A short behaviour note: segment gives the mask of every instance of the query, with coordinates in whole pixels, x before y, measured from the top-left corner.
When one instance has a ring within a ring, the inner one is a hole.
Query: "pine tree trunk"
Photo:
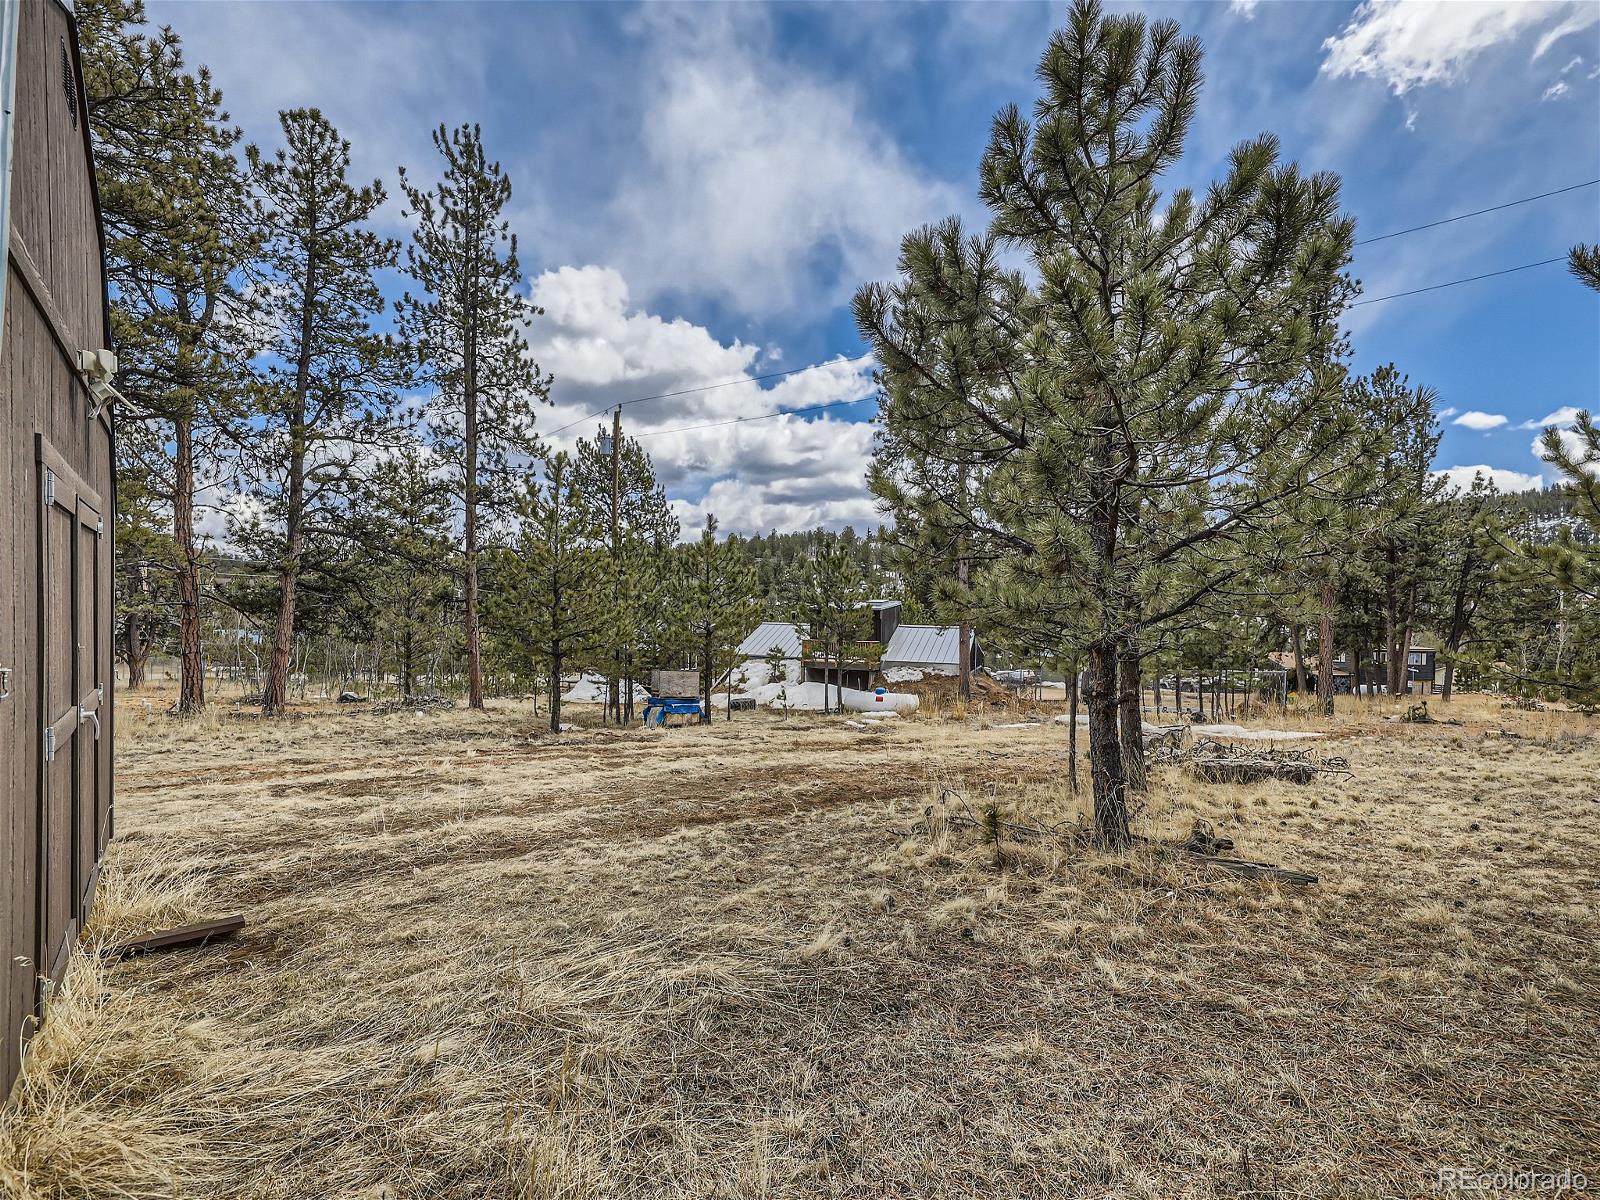
[[[1410,694],[1410,667],[1409,658],[1416,608],[1416,586],[1414,582],[1408,593],[1403,620],[1399,662],[1400,681],[1403,694]]]
[[[1126,782],[1119,738],[1117,675],[1117,647],[1111,637],[1103,636],[1090,645],[1087,699],[1096,839],[1102,846],[1113,849],[1125,849],[1131,842],[1126,802]]]
[[[268,669],[263,686],[261,707],[264,715],[280,715],[286,707],[297,590],[297,573],[287,560],[278,573],[279,597]]]
[[[124,654],[128,665],[130,690],[140,689],[145,682],[147,665],[150,649],[143,635],[143,625],[138,606],[145,599],[145,578],[143,564],[135,562],[129,569],[130,609],[125,619],[123,632]]]
[[[402,697],[408,697],[412,694],[414,677],[414,639],[413,616],[408,607],[402,637],[401,683]]]
[[[1453,692],[1456,655],[1464,638],[1467,622],[1467,596],[1472,560],[1469,555],[1461,570],[1452,603],[1452,614],[1446,645],[1447,655],[1441,699],[1449,702]]]
[[[701,690],[702,694],[702,712],[700,718],[700,724],[710,724],[712,692],[714,682],[712,665],[713,649],[712,640],[708,634],[703,646]]]
[[[559,644],[552,644],[550,675],[549,726],[551,734],[560,734],[562,665],[563,657]]]
[[[262,710],[265,715],[277,715],[283,712],[288,700],[288,680],[292,655],[299,569],[303,551],[304,451],[291,451],[289,493],[287,498],[285,555],[278,573],[279,598],[269,665],[262,692]],[[291,442],[298,442],[299,438],[291,433]]]
[[[1118,655],[1119,708],[1121,751],[1128,791],[1140,794],[1146,790],[1147,776],[1143,742],[1142,695],[1142,678],[1140,657],[1136,647],[1125,646]]]
[[[1292,627],[1294,667],[1297,694],[1303,697],[1307,692],[1307,684],[1305,668],[1304,645],[1304,627],[1297,621]]]
[[[124,651],[129,671],[128,684],[129,691],[142,688],[146,680],[149,651],[148,644],[143,640],[141,618],[136,614],[130,613],[126,619],[124,633]]]
[[[1079,791],[1078,770],[1078,722],[1079,696],[1079,664],[1074,656],[1068,694],[1069,738],[1069,752],[1068,757],[1069,779],[1072,794],[1076,795]]]
[[[464,393],[464,518],[465,620],[468,663],[468,707],[481,710],[484,706],[479,616],[478,537],[478,423],[476,373],[476,324],[469,315],[465,352]],[[556,700],[552,705],[553,710],[559,707]]]
[[[1399,694],[1400,669],[1397,642],[1400,621],[1399,610],[1399,600],[1396,587],[1397,564],[1395,551],[1392,544],[1386,548],[1386,560],[1388,569],[1385,580],[1385,619],[1384,632],[1386,653],[1385,672],[1385,681],[1388,694],[1393,697]]]
[[[179,605],[180,679],[179,697],[173,712],[181,715],[197,714],[205,708],[200,596],[201,559],[194,532],[194,469],[192,427],[188,419],[174,421],[175,448],[173,501],[174,535],[177,552],[176,587]]]
[[[1331,718],[1334,714],[1334,674],[1333,623],[1334,591],[1332,579],[1325,579],[1321,584],[1318,633],[1319,643],[1318,696],[1324,718]]]

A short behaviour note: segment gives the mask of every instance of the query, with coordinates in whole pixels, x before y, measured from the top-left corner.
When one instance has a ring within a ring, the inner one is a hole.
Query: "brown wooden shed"
[[[0,136],[6,170],[0,197],[0,239],[4,246],[4,324],[0,350],[0,691],[0,927],[7,941],[0,1079],[8,1091],[20,1068],[22,1046],[39,1021],[88,910],[112,824],[112,545],[114,487],[111,413],[90,388],[111,364],[109,331],[103,247],[74,17],[69,7],[57,0],[25,0],[0,8],[0,77],[8,103]]]

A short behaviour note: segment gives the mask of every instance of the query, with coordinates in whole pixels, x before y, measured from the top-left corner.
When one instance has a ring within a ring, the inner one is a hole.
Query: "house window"
[[[1425,656],[1423,652],[1413,651],[1408,654],[1408,661],[1411,666],[1419,666],[1424,665]]]

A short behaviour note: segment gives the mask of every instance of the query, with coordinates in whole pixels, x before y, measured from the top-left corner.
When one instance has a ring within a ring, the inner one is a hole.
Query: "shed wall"
[[[109,345],[102,248],[74,23],[68,10],[54,0],[21,0],[18,25],[3,341],[0,345],[0,420],[6,435],[0,454],[0,669],[9,668],[10,690],[0,702],[0,830],[6,837],[0,857],[0,928],[7,940],[5,984],[1,997],[0,1080],[8,1090],[20,1067],[21,1053],[88,909],[111,825],[112,541],[114,490],[110,415],[91,416],[89,392],[76,372],[76,351]],[[47,758],[47,730],[55,743]]]

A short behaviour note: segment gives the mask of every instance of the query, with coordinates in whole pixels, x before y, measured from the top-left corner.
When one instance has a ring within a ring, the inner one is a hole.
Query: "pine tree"
[[[1432,509],[1445,484],[1430,471],[1440,437],[1435,412],[1436,395],[1429,387],[1413,386],[1391,363],[1351,382],[1352,402],[1375,427],[1390,431],[1385,446],[1366,463],[1373,480],[1375,534],[1364,552],[1365,568],[1381,589],[1386,675],[1386,685],[1391,696],[1407,691],[1407,657],[1428,575],[1434,564]]]
[[[1444,671],[1441,698],[1448,702],[1453,694],[1458,662],[1477,614],[1487,598],[1495,576],[1496,547],[1505,538],[1493,506],[1497,492],[1492,481],[1478,473],[1465,493],[1449,497],[1434,506],[1434,517],[1439,525],[1438,544],[1441,552],[1434,581],[1441,593],[1439,609],[1449,615],[1445,618],[1443,651]]]
[[[353,537],[360,550],[360,596],[375,612],[375,627],[394,644],[402,695],[412,695],[423,654],[431,649],[433,659],[440,658],[448,634],[443,625],[455,595],[455,581],[449,565],[453,539],[450,498],[435,477],[436,461],[414,442],[382,461],[366,480]]]
[[[115,541],[116,577],[118,587],[116,644],[118,657],[127,665],[129,689],[142,688],[153,648],[167,639],[175,604],[172,589],[173,544],[170,528],[165,527],[150,469],[151,454],[136,449],[135,437],[143,431],[137,427],[119,431]]]
[[[520,527],[511,552],[496,556],[489,615],[497,640],[513,660],[544,668],[550,691],[549,720],[551,733],[560,733],[562,675],[568,663],[587,657],[603,631],[610,607],[605,594],[608,574],[605,553],[605,531],[582,496],[570,456],[559,452],[546,463],[544,482],[529,481],[519,498],[517,513]]]
[[[518,292],[522,284],[516,238],[503,214],[511,198],[510,182],[498,163],[487,160],[478,125],[464,125],[452,131],[440,126],[432,141],[445,162],[442,178],[431,190],[415,185],[402,167],[399,183],[417,225],[406,258],[408,272],[422,292],[403,296],[398,308],[401,339],[414,346],[435,393],[425,418],[436,451],[458,476],[463,504],[464,613],[470,707],[483,708],[478,562],[485,518],[503,509],[515,479],[539,450],[533,422],[537,404],[548,401],[550,383],[531,356],[523,327],[543,311]]]
[[[247,456],[261,508],[253,521],[237,530],[236,538],[275,569],[278,592],[272,649],[261,698],[264,714],[284,710],[296,622],[297,591],[308,554],[339,540],[338,526],[349,519],[349,504],[359,488],[362,464],[396,439],[388,417],[393,389],[404,384],[393,339],[374,331],[372,322],[385,308],[374,274],[397,263],[399,245],[367,228],[387,194],[380,181],[358,187],[349,182],[350,144],[315,107],[279,113],[286,146],[267,156],[254,144],[247,148],[264,260],[258,285],[262,325],[270,331],[265,349],[272,355],[262,390],[263,425],[250,440]]]
[[[655,610],[667,599],[659,571],[660,553],[676,543],[680,525],[657,478],[650,458],[637,440],[620,435],[620,419],[609,433],[600,429],[593,439],[579,439],[573,466],[579,493],[593,520],[606,531],[609,611],[592,666],[608,680],[606,715],[622,723],[632,719],[633,682],[641,659],[641,633],[660,617]]]
[[[1548,427],[1541,437],[1541,458],[1561,472],[1573,501],[1574,523],[1587,528],[1588,536],[1580,542],[1571,524],[1564,526],[1552,543],[1524,549],[1523,555],[1534,570],[1554,589],[1556,605],[1543,608],[1547,618],[1554,609],[1557,635],[1555,656],[1543,672],[1546,687],[1590,708],[1600,707],[1600,425],[1588,411],[1578,412],[1570,435]]]
[[[179,38],[168,26],[150,35],[139,0],[87,0],[77,6],[85,88],[95,155],[111,293],[113,343],[119,357],[119,439],[139,453],[150,501],[169,512],[172,526],[170,573],[177,602],[181,674],[176,713],[193,714],[205,707],[202,608],[205,551],[195,527],[196,494],[201,484],[224,484],[248,399],[249,314],[232,281],[255,253],[245,183],[233,150],[239,140],[206,69],[188,70]]]
[[[696,657],[700,673],[703,723],[710,723],[712,692],[721,674],[735,666],[735,649],[760,619],[761,605],[756,593],[756,573],[740,542],[731,538],[719,542],[715,517],[709,514],[701,537],[682,549],[676,609],[683,647]]]
[[[875,475],[879,494],[895,512],[932,510],[1007,554],[1018,608],[1059,618],[1062,643],[1081,638],[1089,661],[1088,703],[1097,836],[1110,847],[1128,845],[1126,758],[1140,755],[1138,667],[1145,633],[1181,616],[1227,579],[1239,548],[1268,525],[1287,497],[1318,486],[1333,460],[1351,453],[1347,427],[1328,412],[1339,374],[1326,366],[1336,334],[1325,317],[1354,232],[1338,211],[1338,179],[1278,162],[1276,139],[1266,135],[1233,150],[1227,175],[1198,199],[1186,188],[1162,198],[1157,186],[1178,162],[1199,95],[1201,47],[1171,23],[1103,14],[1098,3],[1080,0],[1039,61],[1043,94],[1030,123],[1013,106],[997,116],[981,168],[981,194],[993,217],[987,235],[968,238],[956,220],[906,237],[899,284],[864,288],[855,301],[858,325],[882,364],[884,445],[902,452]],[[1006,247],[1024,253],[1038,282],[1034,285],[1000,259]],[[964,466],[976,495],[952,500],[949,481]]]
[[[794,575],[786,608],[793,621],[807,628],[805,659],[820,658],[831,665],[838,710],[842,712],[843,664],[850,644],[867,636],[870,630],[867,581],[860,565],[839,536],[828,536],[821,542],[811,559]],[[828,671],[824,673],[824,713],[829,712],[828,691]]]

